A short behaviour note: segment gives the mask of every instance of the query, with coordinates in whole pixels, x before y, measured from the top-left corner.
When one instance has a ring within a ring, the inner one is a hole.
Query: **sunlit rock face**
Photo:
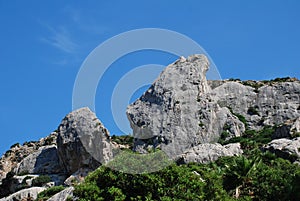
[[[100,121],[92,111],[88,108],[81,108],[70,113],[64,118],[59,126],[58,131],[57,142],[58,154],[61,165],[64,167],[67,175],[71,175],[78,170],[83,167],[88,168],[92,170],[97,168],[100,165],[107,162],[112,156],[112,147],[109,138],[109,134],[108,130],[104,127]]]
[[[202,55],[192,55],[186,59],[182,57],[178,60],[168,66],[164,70],[148,90],[135,102],[127,107],[127,115],[131,125],[135,139],[135,149],[140,152],[145,152],[149,146],[159,147],[172,157],[182,153],[186,150],[201,143],[215,142],[219,139],[221,131],[223,131],[224,125],[228,125],[229,135],[238,136],[245,130],[244,125],[225,107],[220,107],[211,94],[211,89],[206,80],[206,73],[209,68],[209,62],[206,56]]]

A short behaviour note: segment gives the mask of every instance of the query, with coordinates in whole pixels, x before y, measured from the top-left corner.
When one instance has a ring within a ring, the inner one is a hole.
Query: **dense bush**
[[[52,187],[51,187],[39,193],[37,197],[36,201],[45,201],[47,200],[54,195],[59,192],[63,190],[64,190],[65,187],[61,186],[54,186]]]
[[[106,166],[102,166],[88,176],[83,183],[76,186],[74,194],[80,201],[107,200],[276,200],[300,200],[300,166],[289,161],[278,157],[270,152],[261,152],[260,147],[271,140],[271,136],[274,131],[274,127],[265,127],[260,131],[247,130],[244,136],[231,139],[225,143],[236,141],[241,142],[245,152],[243,156],[227,157],[220,158],[216,161],[209,164],[197,164],[193,163],[185,165],[180,165],[172,164],[156,172],[139,174],[133,174],[123,173],[131,169],[135,169],[144,164],[148,160],[160,159],[166,161],[163,155],[158,151],[157,155],[148,154],[142,157],[137,154],[130,158],[132,153],[128,152],[124,152],[118,156],[116,160]],[[115,170],[121,168],[124,172]],[[151,165],[155,166],[155,162]]]
[[[32,185],[35,186],[39,186],[39,187],[44,185],[45,184],[49,182],[51,182],[51,180],[50,176],[46,175],[41,175],[32,180]]]
[[[132,147],[134,138],[132,137],[134,136],[127,135],[115,136],[117,135],[112,135],[111,139],[113,140],[111,141],[118,143],[118,144],[127,145],[130,147]]]

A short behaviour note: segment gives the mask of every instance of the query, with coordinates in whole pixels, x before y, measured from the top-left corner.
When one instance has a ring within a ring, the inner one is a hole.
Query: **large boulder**
[[[58,154],[61,165],[65,168],[66,174],[68,176],[74,173],[82,167],[92,169],[90,170],[96,169],[99,165],[107,162],[112,156],[112,148],[111,144],[108,130],[104,127],[100,121],[92,111],[88,108],[81,108],[70,113],[63,119],[58,129],[57,144],[58,150]]]
[[[228,108],[220,107],[210,94],[211,90],[206,79],[206,73],[209,68],[209,62],[205,55],[193,55],[186,59],[182,57],[174,63],[169,65],[160,75],[148,90],[136,101],[127,107],[127,115],[130,122],[135,140],[134,149],[140,152],[144,152],[149,146],[159,147],[171,157],[181,154],[186,150],[201,143],[217,142],[225,126],[230,136],[239,136],[245,129],[243,123],[228,110]]]
[[[234,143],[223,146],[222,145],[217,143],[213,144],[208,143],[204,143],[196,146],[188,150],[184,153],[177,157],[177,163],[181,164],[185,164],[193,162],[200,163],[207,163],[215,161],[219,158],[225,156],[234,156],[241,155],[243,152],[239,143]]]
[[[277,156],[292,161],[290,162],[295,162],[300,164],[300,137],[296,137],[298,138],[290,139],[284,139],[286,138],[272,140],[272,141],[263,147],[263,150],[267,150],[271,152],[276,154]]]

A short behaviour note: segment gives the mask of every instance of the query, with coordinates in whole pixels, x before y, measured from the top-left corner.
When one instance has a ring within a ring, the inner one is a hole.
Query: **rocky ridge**
[[[285,78],[268,81],[242,81],[238,80],[210,81],[206,81],[206,73],[209,68],[209,60],[203,55],[192,55],[186,59],[182,57],[178,60],[166,67],[166,68],[146,92],[136,101],[127,107],[127,115],[131,125],[135,139],[134,149],[140,152],[144,152],[150,147],[159,147],[165,151],[170,157],[174,157],[195,146],[202,143],[212,143],[217,142],[221,135],[226,133],[226,139],[241,136],[246,129],[260,130],[265,126],[273,126],[281,124],[289,120],[293,120],[300,117],[300,81],[294,78]]]
[[[243,154],[241,143],[232,143],[224,145],[219,144],[220,140],[227,141],[244,136],[250,130],[260,130],[268,125],[275,129],[270,138],[274,139],[262,147],[262,151],[270,151],[295,163],[299,163],[300,159],[299,149],[300,123],[300,81],[294,78],[285,78],[268,81],[242,81],[237,79],[221,80],[206,80],[206,73],[209,69],[209,60],[203,55],[193,55],[187,58],[182,57],[167,67],[145,93],[135,102],[128,106],[127,115],[133,130],[134,141],[132,146],[129,137],[122,138],[128,142],[124,144],[112,137],[95,114],[87,108],[82,108],[69,113],[62,121],[57,130],[48,136],[37,141],[26,142],[22,145],[18,144],[13,145],[0,159],[0,196],[1,200],[26,200],[35,199],[38,193],[53,186],[62,185],[68,187],[48,200],[66,200],[72,193],[74,184],[82,181],[87,174],[113,158],[114,149],[132,149],[139,152],[144,153],[157,148],[162,150],[179,164],[194,162],[201,163],[208,163],[224,156],[234,156]],[[35,186],[41,178],[45,180],[39,187]]]

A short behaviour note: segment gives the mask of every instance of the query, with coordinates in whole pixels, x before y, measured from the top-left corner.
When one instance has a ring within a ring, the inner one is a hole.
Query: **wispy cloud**
[[[66,28],[62,26],[56,29],[47,25],[47,27],[50,32],[50,36],[41,38],[42,41],[64,52],[69,53],[75,53],[78,47],[78,45],[73,41],[72,40],[70,35]]]
[[[93,18],[86,15],[83,15],[81,11],[75,8],[69,6],[65,8],[65,12],[68,13],[69,16],[73,23],[77,25],[75,26],[82,31],[89,34],[95,34],[97,35],[102,34],[110,30],[108,28],[102,24],[101,25]]]

